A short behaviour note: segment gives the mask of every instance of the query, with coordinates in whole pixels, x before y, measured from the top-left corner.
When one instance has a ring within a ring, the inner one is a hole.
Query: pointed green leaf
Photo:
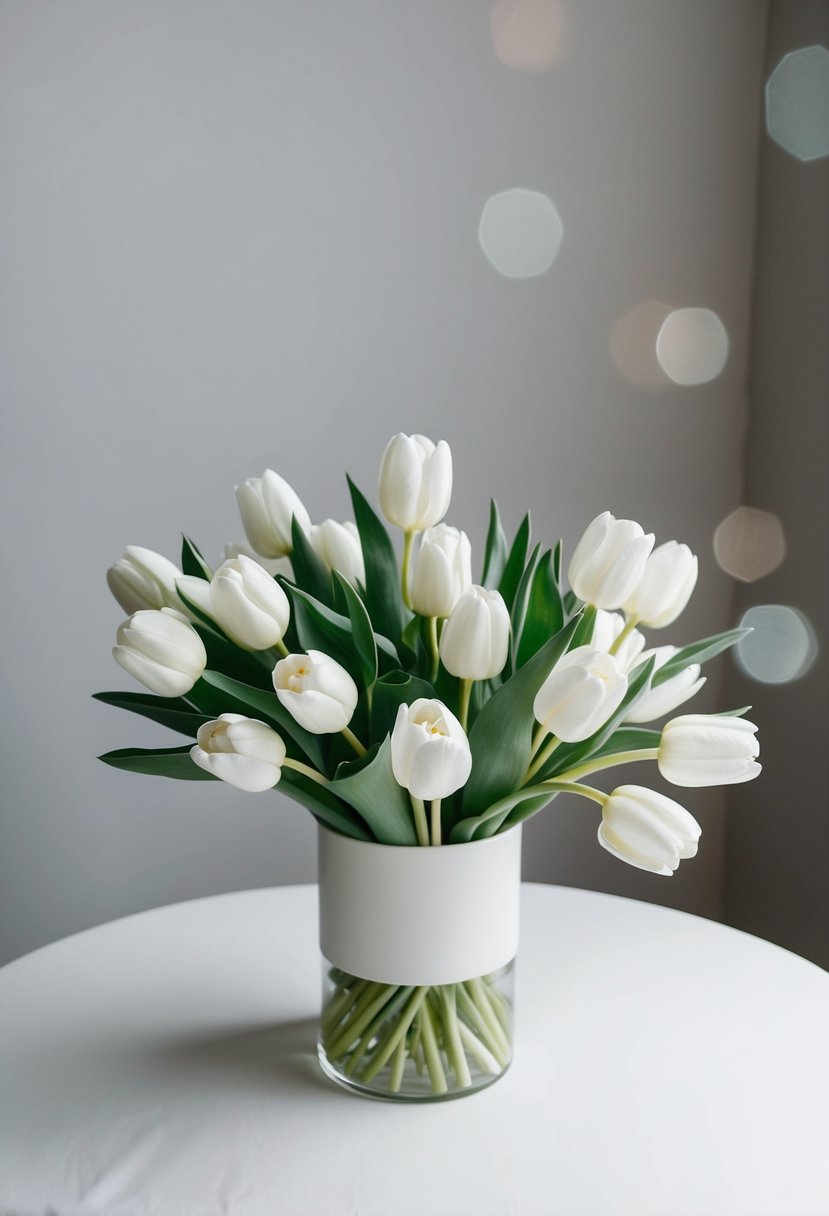
[[[280,790],[309,810],[320,823],[351,838],[369,841],[373,839],[369,831],[355,812],[331,794],[329,788],[321,785],[305,775],[287,767],[281,769],[281,778],[276,788]]]
[[[196,545],[183,533],[182,542],[181,565],[183,574],[203,578],[208,581],[212,580],[213,572]]]
[[[582,612],[580,620],[569,649],[572,650],[585,645],[589,645],[592,639],[595,624],[596,614],[596,608],[592,605],[585,605]]]
[[[294,575],[294,582],[316,599],[331,607],[333,603],[333,595],[331,575],[327,567],[312,546],[310,541],[294,517],[292,521],[292,540],[293,550],[291,556],[291,562]]]
[[[490,503],[490,514],[488,530],[485,546],[481,585],[487,588],[498,588],[507,561],[507,543],[496,502],[493,498]]]
[[[517,665],[522,666],[550,638],[560,631],[564,624],[564,616],[560,593],[554,572],[555,559],[552,551],[547,551],[541,559],[535,571],[526,606],[526,613],[518,645]]]
[[[329,784],[331,792],[343,799],[357,810],[379,843],[394,845],[417,845],[412,808],[408,793],[396,782],[392,772],[390,739],[388,735],[381,745],[374,745],[361,760],[339,767],[338,773],[344,773]]]
[[[348,477],[347,479],[363,553],[366,576],[366,604],[370,618],[378,631],[396,644],[400,637],[404,622],[399,570],[394,547],[386,529],[358,488]]]
[[[371,735],[375,738],[382,738],[393,729],[398,709],[401,704],[410,705],[419,698],[434,699],[435,692],[431,684],[424,680],[398,669],[381,677],[374,686],[371,715]]]
[[[105,763],[119,769],[151,775],[183,780],[217,780],[214,776],[197,766],[190,757],[190,746],[170,749],[144,749],[130,748],[113,751],[98,757]]]
[[[508,611],[511,611],[514,598],[525,569],[529,548],[531,532],[531,523],[530,514],[526,513],[514,540],[500,580],[498,588],[506,604]]]
[[[513,670],[517,667],[517,651],[526,616],[526,608],[534,576],[538,563],[542,545],[538,543],[533,549],[523,573],[514,597],[510,616],[511,620],[511,661]]]
[[[149,694],[126,692],[104,692],[93,694],[93,698],[106,704],[121,708],[148,718],[168,728],[195,738],[200,725],[210,720],[209,716],[200,713],[182,698],[167,698]]]
[[[702,663],[714,657],[735,644],[751,632],[751,628],[737,628],[712,636],[682,648],[656,672],[653,681],[654,688],[681,672],[692,663]]]
[[[336,612],[300,588],[284,581],[285,589],[292,601],[294,623],[303,649],[320,649],[347,669],[356,681],[361,677],[361,656],[354,637],[351,619]],[[373,634],[374,644],[386,668],[400,666],[396,649],[388,639],[378,634]]]
[[[369,689],[377,678],[378,668],[377,648],[370,618],[363,602],[348,582],[339,572],[335,571],[333,577],[339,592],[344,598],[351,627],[353,644],[359,660],[361,680],[364,688]]]

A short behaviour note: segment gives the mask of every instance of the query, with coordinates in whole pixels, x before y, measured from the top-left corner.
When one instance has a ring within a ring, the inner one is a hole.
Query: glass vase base
[[[318,1044],[317,1052],[321,1069],[328,1079],[349,1092],[376,1101],[398,1103],[436,1103],[467,1097],[487,1089],[500,1080],[509,1069],[511,1061],[499,1073],[474,1079],[472,1084],[463,1088],[448,1089],[444,1092],[434,1092],[428,1076],[420,1076],[406,1079],[406,1090],[394,1091],[390,1090],[391,1068],[386,1067],[370,1086],[340,1072],[329,1061],[322,1045]]]

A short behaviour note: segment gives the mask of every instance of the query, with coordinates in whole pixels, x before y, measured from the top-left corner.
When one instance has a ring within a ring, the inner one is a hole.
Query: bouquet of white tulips
[[[443,522],[452,496],[452,461],[448,444],[399,434],[388,443],[379,471],[381,513],[402,532],[402,562],[383,522],[349,479],[355,522],[313,524],[295,491],[271,469],[235,491],[250,549],[236,545],[214,573],[192,541],[184,538],[181,568],[152,551],[131,546],[107,574],[110,588],[129,618],[119,627],[113,657],[150,692],[100,693],[99,699],[145,716],[196,741],[178,748],[118,750],[100,758],[118,768],[182,779],[221,780],[247,792],[279,787],[305,806],[324,827],[352,838],[397,846],[452,847],[507,831],[565,793],[589,798],[602,809],[597,839],[610,853],[633,866],[667,876],[696,851],[701,828],[681,804],[640,784],[625,784],[608,794],[584,781],[594,772],[636,761],[655,760],[664,779],[681,787],[745,782],[758,774],[756,728],[740,715],[678,715],[660,729],[647,725],[672,713],[702,687],[701,664],[737,641],[745,631],[735,629],[688,645],[647,647],[643,630],[666,628],[681,614],[697,581],[697,559],[684,544],[659,544],[636,523],[603,512],[587,527],[568,564],[569,591],[563,584],[561,546],[532,545],[528,515],[509,545],[493,501],[478,585],[473,583],[471,547],[465,533]],[[361,1006],[347,1003],[353,976],[339,983],[332,1034],[347,1057],[359,1039],[367,1059],[382,1038],[349,1035],[348,1020]],[[452,1026],[437,1024],[437,1039],[457,1043]],[[489,1059],[496,1055],[497,1035],[490,1025]]]

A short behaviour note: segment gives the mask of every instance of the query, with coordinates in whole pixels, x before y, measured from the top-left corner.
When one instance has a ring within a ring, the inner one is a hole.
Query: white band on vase
[[[521,825],[507,832],[469,844],[434,847],[401,847],[362,842],[319,827],[319,895],[321,952],[328,961],[352,975],[379,982],[402,985],[434,985],[458,982],[494,972],[512,960],[518,948],[521,851]]]

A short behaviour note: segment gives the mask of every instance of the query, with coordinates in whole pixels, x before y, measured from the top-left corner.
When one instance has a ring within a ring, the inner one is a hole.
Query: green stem
[[[441,831],[441,798],[431,800],[430,808],[431,824],[431,843],[434,847],[442,844]]]
[[[461,1039],[456,1007],[456,987],[450,984],[439,989],[442,999],[442,1011],[447,1054],[459,1088],[468,1088],[472,1083],[469,1068]]]
[[[414,531],[408,530],[404,532],[403,550],[401,570],[401,581],[402,599],[407,608],[411,608],[409,592],[409,568],[410,564],[413,540],[415,535]]]
[[[288,657],[290,653],[287,648],[282,639],[281,639],[276,642],[275,646],[279,653],[284,657]]]
[[[346,740],[357,754],[360,757],[366,754],[366,749],[347,726],[342,729],[341,733]]]
[[[429,835],[429,829],[423,800],[410,795],[414,816],[416,831],[418,839],[418,844],[422,846],[428,846],[430,842]]]
[[[314,769],[302,762],[288,758],[285,758],[282,762],[282,766],[292,769],[303,774],[321,785],[328,785],[328,779]]]
[[[430,674],[431,681],[433,685],[437,678],[439,667],[439,646],[437,628],[437,618],[432,616],[427,618],[427,626],[430,649],[432,658]]]
[[[419,1008],[425,1007],[424,1003],[428,990],[427,986],[415,988],[407,1005],[396,1023],[392,1032],[388,1037],[383,1047],[376,1051],[370,1063],[360,1075],[360,1080],[366,1084],[370,1083],[391,1056],[400,1041],[404,1041],[409,1028]]]
[[[335,1060],[359,1040],[365,1029],[377,1014],[388,1002],[398,990],[398,985],[380,986],[381,990],[375,997],[372,991],[368,990],[369,995],[374,997],[367,1005],[359,1017],[352,1019],[330,1045],[326,1047],[326,1053]]]
[[[628,637],[636,627],[639,622],[639,618],[631,615],[626,621],[620,633],[610,647],[608,653],[612,656],[616,654]]]
[[[641,749],[618,753],[601,758],[586,762],[556,776],[555,781],[569,780],[581,777],[608,768],[632,762],[658,759],[659,753],[658,747],[650,749]]]
[[[422,1016],[422,1044],[427,1067],[430,1075],[431,1086],[433,1093],[445,1093],[448,1089],[445,1075],[438,1050],[434,1027],[428,1003],[423,1003],[421,1008]]]
[[[401,1087],[406,1057],[407,1049],[406,1036],[404,1035],[400,1040],[394,1053],[389,1085],[390,1092],[395,1093],[399,1092]]]
[[[556,749],[560,744],[561,740],[553,735],[550,740],[530,765],[521,781],[521,786],[527,783],[544,765]]]
[[[465,732],[467,731],[467,726],[469,706],[472,688],[474,680],[461,678],[460,683],[459,706],[459,719]]]

